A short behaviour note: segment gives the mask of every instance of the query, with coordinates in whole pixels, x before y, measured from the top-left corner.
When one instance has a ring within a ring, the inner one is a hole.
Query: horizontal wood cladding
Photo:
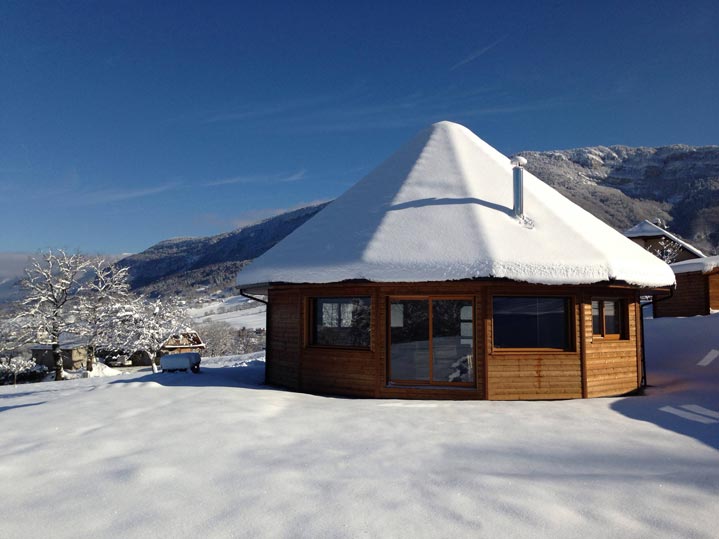
[[[292,285],[272,286],[269,293],[267,375],[268,383],[312,393],[370,397],[420,399],[494,399],[499,400],[580,398],[586,396],[616,395],[637,389],[639,345],[636,306],[637,290],[626,285],[556,286],[478,280],[471,281],[432,283],[350,283],[339,285]],[[387,333],[389,300],[394,297],[472,298],[474,303],[474,376],[472,387],[412,385],[393,383],[388,379],[389,362]],[[493,295],[550,295],[570,298],[570,351],[531,350],[492,350],[492,299]],[[367,296],[372,300],[370,349],[355,349],[311,346],[307,314],[313,298]],[[598,340],[592,336],[591,297],[618,297],[625,300],[629,312],[626,322],[627,340]]]
[[[270,289],[268,298],[267,329],[266,383],[294,389],[300,389],[300,362],[301,340],[301,295],[294,291],[285,291],[277,293]]]
[[[641,315],[638,293],[617,293],[611,297],[622,299],[624,318],[623,339],[606,339],[592,333],[592,321],[591,296],[584,296],[582,308],[585,350],[585,392],[587,397],[616,396],[634,391],[639,387],[641,380],[641,349],[639,324]]]
[[[709,276],[697,272],[676,274],[677,285],[673,295],[667,298],[657,298],[654,303],[654,317],[669,317],[703,315],[709,314],[709,305],[710,301],[709,290]],[[714,293],[719,296],[719,291]]]
[[[707,276],[708,291],[709,301],[709,308],[712,310],[719,310],[719,272],[715,272]]]

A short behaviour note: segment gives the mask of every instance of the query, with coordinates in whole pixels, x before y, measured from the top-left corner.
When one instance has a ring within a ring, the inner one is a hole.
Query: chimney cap
[[[512,166],[517,167],[517,166],[522,167],[526,165],[527,163],[527,159],[519,155],[518,155],[511,157],[511,162]]]

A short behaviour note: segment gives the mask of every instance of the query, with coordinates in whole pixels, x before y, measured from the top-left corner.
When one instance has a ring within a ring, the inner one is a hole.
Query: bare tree
[[[0,375],[7,374],[11,375],[13,379],[13,385],[17,385],[17,378],[19,374],[23,374],[32,370],[36,365],[34,360],[30,358],[17,355],[12,357],[0,357]]]
[[[222,356],[238,354],[240,349],[240,345],[238,337],[238,331],[226,322],[220,322],[212,321],[201,325],[196,328],[203,341],[207,345],[202,355],[209,356]]]
[[[110,265],[102,258],[98,257],[89,260],[88,269],[92,277],[85,283],[83,292],[78,298],[77,313],[79,320],[80,331],[87,340],[88,349],[87,370],[92,371],[95,358],[95,350],[99,347],[110,349],[118,347],[122,340],[116,331],[121,328],[117,321],[117,311],[132,301],[133,297],[130,291],[128,276],[128,268],[118,268]]]
[[[141,297],[127,305],[117,313],[118,321],[121,326],[125,336],[125,348],[134,351],[144,351],[150,356],[153,372],[157,372],[156,360],[160,348],[171,335],[189,329],[188,317],[183,306],[178,302],[170,299],[162,300],[151,300]]]
[[[676,242],[668,238],[661,238],[655,245],[646,247],[650,252],[668,264],[675,262],[681,252],[682,247]]]
[[[21,301],[24,311],[16,320],[24,331],[31,333],[37,342],[43,342],[51,346],[55,370],[55,380],[63,380],[63,365],[60,347],[60,335],[66,332],[71,332],[77,328],[75,307],[79,296],[85,290],[81,280],[90,266],[88,258],[81,254],[68,254],[62,250],[50,250],[31,260],[30,265],[26,268],[22,286],[26,292],[25,298]]]

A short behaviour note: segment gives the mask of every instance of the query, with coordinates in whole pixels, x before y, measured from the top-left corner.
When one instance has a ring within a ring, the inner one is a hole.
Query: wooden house
[[[668,290],[675,278],[668,266],[525,171],[519,158],[513,163],[461,125],[441,121],[418,135],[357,184],[239,273],[238,282],[244,294],[265,294],[268,298],[266,382],[304,392],[385,398],[472,399],[562,399],[625,394],[641,386],[643,350],[639,294]]]
[[[719,256],[711,256],[678,262],[670,265],[676,276],[676,289],[667,297],[659,297],[654,300],[654,317],[668,317],[706,315],[719,310]]]
[[[676,251],[671,262],[675,262],[706,257],[704,253],[684,240],[648,220],[644,220],[633,227],[625,231],[624,235],[642,247],[657,255],[669,249]]]

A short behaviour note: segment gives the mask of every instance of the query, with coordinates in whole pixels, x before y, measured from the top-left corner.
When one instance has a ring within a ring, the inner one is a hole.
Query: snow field
[[[292,393],[261,385],[264,373],[262,355],[203,359],[201,374],[137,374],[0,388],[0,478],[2,537],[259,537],[715,537],[719,526],[719,422],[702,423],[661,410],[668,406],[706,417],[718,412],[719,360],[699,365],[718,344],[719,316],[647,321],[650,390],[645,397],[545,402],[454,402],[344,399]]]
[[[228,324],[236,329],[246,328],[249,329],[264,329],[266,326],[266,305],[257,302],[253,307],[235,310],[231,310],[240,304],[248,302],[248,300],[239,296],[234,296],[224,300],[215,302],[195,308],[188,309],[188,314],[196,323],[223,322]],[[220,312],[225,308],[228,312]]]

